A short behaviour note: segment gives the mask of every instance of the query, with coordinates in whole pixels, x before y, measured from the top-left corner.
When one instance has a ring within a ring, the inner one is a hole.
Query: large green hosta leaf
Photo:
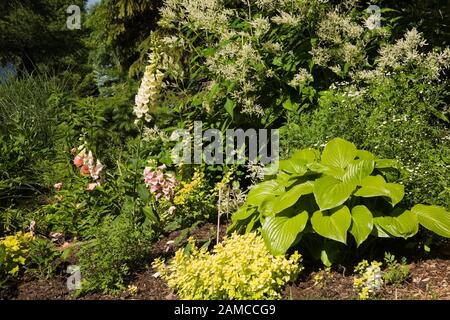
[[[341,242],[346,244],[347,234],[347,230],[349,229],[352,220],[350,212],[347,206],[343,206],[335,210],[329,214],[319,211],[314,212],[311,218],[311,223],[314,230],[320,235],[326,238]]]
[[[398,161],[391,159],[376,159],[375,162],[375,167],[379,169],[387,169],[391,168],[394,169],[398,169],[399,165]]]
[[[320,156],[320,154],[317,150],[310,148],[306,149],[303,149],[294,153],[291,157],[292,160],[297,161],[300,163],[305,164],[313,163],[317,161]]]
[[[394,206],[403,199],[404,193],[404,186],[399,184],[391,183],[387,183],[383,177],[379,175],[375,176],[369,176],[363,179],[360,184],[361,188],[355,192],[355,196],[368,197],[372,197],[383,196],[389,198],[392,206]]]
[[[307,171],[307,165],[310,164],[315,163],[319,157],[320,153],[317,150],[309,148],[310,149],[305,149],[295,152],[289,159],[285,160],[281,160],[279,163],[279,169],[282,171],[294,174],[296,176],[303,176]]]
[[[274,255],[284,254],[294,243],[299,233],[303,231],[308,220],[308,213],[304,211],[292,217],[285,215],[277,215],[266,218],[262,227],[262,235],[269,251]]]
[[[280,173],[278,173],[275,180],[279,185],[280,186],[279,188],[275,190],[277,194],[281,194],[284,192],[284,188],[287,188],[294,184],[298,181],[298,175],[294,174],[289,174],[282,172]]]
[[[431,206],[419,204],[414,206],[411,210],[413,213],[417,215],[419,223],[426,228],[432,231],[441,236],[445,237],[450,238],[450,213],[446,211],[443,207],[435,206]]]
[[[354,237],[357,244],[357,247],[365,241],[371,232],[373,228],[373,217],[371,212],[366,206],[362,205],[357,206],[353,207],[351,212],[352,218],[352,224],[350,230],[350,232]]]
[[[343,182],[355,183],[360,185],[364,178],[368,177],[374,170],[374,160],[353,160],[348,166],[345,173],[342,178]]]
[[[357,150],[354,144],[340,138],[335,138],[328,143],[325,147],[322,154],[321,163],[327,165],[333,166],[345,169],[352,160],[354,160],[357,154]]]
[[[371,152],[363,150],[357,150],[357,157],[362,160],[375,160],[375,157]]]
[[[277,181],[273,180],[269,180],[271,181],[266,181],[252,187],[248,194],[247,201],[248,204],[255,206],[260,206],[264,199],[265,199],[269,196],[273,195],[274,193],[280,186]]]
[[[256,207],[250,207],[246,204],[243,206],[234,213],[231,218],[232,219],[232,223],[228,226],[227,231],[228,232],[238,230],[246,226],[248,226],[251,221],[258,217],[256,213]],[[251,228],[253,227],[252,225]]]
[[[339,167],[321,164],[322,163],[311,163],[307,165],[308,169],[316,173],[320,173],[329,176],[333,177],[337,179],[341,180],[345,173],[345,170]]]
[[[273,209],[273,213],[278,213],[290,207],[295,204],[302,195],[309,194],[313,192],[314,183],[311,181],[309,181],[304,183],[300,184],[294,186],[283,194],[275,199],[274,198],[275,203]]]
[[[314,193],[315,199],[321,211],[326,210],[334,208],[339,206],[343,204],[349,197],[356,188],[356,184],[352,183],[341,182],[341,181],[332,177],[327,176],[323,176],[315,181],[314,186]]]
[[[274,213],[274,209],[277,202],[277,197],[273,195],[266,198],[264,200],[261,204],[258,209],[260,213],[264,216],[272,216]]]
[[[287,160],[281,160],[279,163],[279,169],[286,172],[295,174],[300,176],[305,174],[307,171],[306,165],[306,161],[299,161],[295,159],[289,159]]]
[[[246,204],[245,204],[235,212],[232,216],[232,220],[235,221],[240,220],[244,220],[248,218],[254,213],[256,209],[254,208],[248,208],[250,207]]]
[[[409,210],[406,210],[397,216],[386,216],[374,217],[373,221],[379,232],[379,236],[383,237],[387,235],[398,237],[402,237],[406,239],[415,235],[418,231],[418,225],[419,227],[417,216]]]

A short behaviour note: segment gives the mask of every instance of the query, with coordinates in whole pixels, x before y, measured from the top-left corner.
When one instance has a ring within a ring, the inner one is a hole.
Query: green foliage
[[[410,238],[416,234],[420,225],[442,236],[448,236],[450,229],[449,213],[443,208],[435,206],[416,205],[410,211],[396,205],[402,201],[404,194],[404,185],[390,182],[388,173],[396,168],[396,161],[375,158],[370,152],[359,150],[351,143],[338,137],[330,141],[325,147],[320,158],[318,151],[311,149],[305,149],[297,152],[289,159],[280,161],[278,174],[250,190],[246,204],[232,218],[231,230],[246,228],[247,232],[258,227],[260,221],[261,231],[268,249],[274,254],[282,254],[297,243],[303,235],[307,236],[312,234],[345,244],[350,244],[346,234],[351,233],[357,248],[371,235],[378,237],[395,237]],[[334,250],[319,246],[321,241],[317,240],[316,247],[322,249],[322,261],[326,264],[330,264],[330,255]]]
[[[204,169],[200,168],[196,168],[190,181],[181,181],[181,187],[176,191],[173,202],[176,207],[175,216],[175,221],[179,216],[179,226],[183,226],[185,227],[191,224],[195,221],[204,220],[211,220],[216,212],[216,195],[214,190],[212,190],[205,176]],[[188,173],[190,170],[184,170],[186,176],[190,176]]]
[[[31,271],[39,276],[43,278],[48,278],[54,275],[56,271],[57,267],[56,259],[62,255],[57,250],[54,244],[48,240],[39,238],[34,238],[30,243],[29,251],[28,254],[27,269]]]
[[[54,98],[64,91],[64,83],[57,79],[44,76],[23,75],[22,79],[12,79],[5,84],[0,85],[0,146],[0,206],[9,206],[16,203],[17,199],[26,198],[35,193],[54,183],[54,178],[56,174],[52,165],[57,152],[59,138],[57,129],[59,121],[60,106],[54,104]]]
[[[182,299],[195,300],[199,299],[203,300],[214,299],[228,300],[257,299],[281,299],[280,290],[284,284],[295,280],[298,274],[303,268],[300,264],[301,256],[296,252],[288,259],[283,256],[274,257],[267,250],[261,237],[253,233],[243,235],[234,234],[214,247],[213,253],[209,253],[206,248],[198,249],[191,238],[185,250],[181,249],[177,251],[174,257],[166,267],[163,261],[156,260],[154,265],[168,284]]]
[[[107,76],[110,80],[119,77],[126,78],[129,72],[131,76],[134,76],[142,71],[146,54],[149,48],[149,36],[155,25],[158,15],[157,11],[161,4],[161,0],[153,1],[131,0],[106,0],[95,6],[89,15],[86,24],[92,31],[87,42],[90,49],[89,59],[99,76]]]
[[[426,0],[414,3],[402,2],[391,0],[376,0],[370,2],[381,7],[382,11],[383,20],[392,21],[395,27],[393,30],[394,35],[400,35],[408,29],[415,27],[425,34],[425,38],[429,40],[433,46],[448,46],[450,37],[450,26],[444,23],[450,19],[450,3],[445,0]],[[388,8],[391,10],[382,10]]]
[[[122,151],[127,149],[127,143],[138,135],[138,130],[131,120],[135,86],[132,82],[118,85],[110,87],[110,91],[99,97],[91,97],[75,99],[69,96],[65,96],[61,97],[58,103],[64,105],[61,117],[63,121],[61,126],[69,143],[69,148],[74,147],[82,143],[79,139],[83,139],[89,143],[92,149],[104,163],[110,167],[115,166],[115,162]]]
[[[121,215],[114,219],[110,218],[105,221],[98,229],[95,235],[95,239],[83,245],[78,254],[79,261],[82,277],[82,284],[81,293],[96,292],[113,293],[124,289],[124,283],[134,268],[141,265],[146,254],[147,246],[153,235],[145,229],[137,229],[133,226],[132,221],[129,216]]]
[[[85,0],[13,0],[7,2],[3,1],[0,5],[0,41],[2,45],[0,49],[0,65],[6,62],[14,62],[18,68],[31,72],[37,69],[42,72],[61,73],[76,79],[79,72],[83,73],[83,62],[87,53],[82,41],[85,32],[81,30],[69,30],[66,25],[68,15],[66,11],[70,5],[78,5],[83,11]],[[66,72],[69,68],[72,72]]]
[[[28,227],[31,220],[30,215],[31,210],[22,208],[13,208],[9,207],[11,208],[0,209],[0,234],[3,235],[9,234],[20,231],[20,230],[24,230]]]
[[[409,278],[410,274],[410,268],[406,263],[406,259],[407,258],[403,257],[400,263],[396,260],[395,256],[387,252],[386,251],[384,261],[387,267],[387,268],[383,273],[383,278],[386,284],[392,284],[397,285],[401,284]]]
[[[91,238],[94,230],[103,220],[107,216],[114,216],[118,215],[123,204],[123,200],[124,196],[119,193],[124,189],[117,189],[113,183],[104,182],[91,191],[87,190],[87,185],[91,182],[88,178],[79,176],[79,172],[74,172],[75,168],[69,168],[65,169],[73,173],[71,180],[64,184],[61,190],[54,194],[47,204],[42,205],[33,211],[32,215],[28,215],[38,222],[38,230],[43,234],[47,234],[52,231],[61,232],[68,237],[76,235],[82,238]]]

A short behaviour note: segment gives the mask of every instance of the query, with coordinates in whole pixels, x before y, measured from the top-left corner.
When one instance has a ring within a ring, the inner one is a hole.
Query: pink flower
[[[157,200],[163,196],[166,200],[170,200],[173,195],[173,190],[178,183],[175,177],[171,174],[167,174],[162,171],[167,167],[165,165],[161,165],[153,172],[148,166],[144,170],[144,181],[152,194],[154,194]]]
[[[65,249],[70,246],[70,243],[66,241],[66,243],[65,241],[61,247],[61,249]]]
[[[75,156],[74,161],[73,161],[75,166],[80,167],[84,164],[85,159],[86,155],[86,151],[83,147],[80,152]],[[72,150],[73,152],[73,149]],[[76,150],[75,151],[76,153]]]
[[[84,161],[84,159],[78,155],[74,158],[73,162],[76,167],[81,167],[83,165]]]
[[[96,166],[90,168],[90,173],[91,177],[95,180],[98,179],[100,174],[103,169],[103,166],[99,160],[97,158]]]
[[[164,182],[164,176],[162,172],[160,170],[158,173],[157,171],[156,178],[157,180],[158,178],[158,182],[161,183],[163,180]]]
[[[93,182],[95,183],[89,183],[86,188],[86,190],[91,191],[95,189],[96,187],[100,185],[98,182]]]
[[[53,186],[56,191],[60,191],[62,189],[63,185],[63,183],[61,182],[54,184],[54,186]]]
[[[86,165],[90,167],[93,167],[94,163],[94,158],[92,152],[93,151],[89,151],[87,156],[84,157],[84,165]]]
[[[102,163],[97,159],[95,166],[94,163],[94,157],[92,151],[88,151],[88,154],[86,154],[86,151],[82,145],[78,149],[82,148],[79,154],[75,156],[73,162],[75,166],[80,168],[80,173],[84,176],[91,176],[94,180],[98,179],[104,167]],[[74,150],[72,148],[72,153]]]
[[[175,206],[171,206],[168,210],[169,214],[173,214],[175,212],[176,208]]]
[[[87,176],[90,175],[90,171],[88,166],[87,165],[83,165],[80,170],[80,171],[83,176]]]

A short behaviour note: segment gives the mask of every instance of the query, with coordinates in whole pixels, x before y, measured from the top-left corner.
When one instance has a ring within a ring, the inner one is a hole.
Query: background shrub
[[[61,110],[59,105],[55,104],[55,97],[64,91],[64,83],[55,78],[41,75],[32,75],[26,74],[19,78],[15,78],[0,86],[0,149],[0,207],[5,207],[15,203],[17,199],[27,198],[46,187],[52,181],[55,174],[53,165],[56,155],[57,145],[59,137],[58,132],[59,117]]]

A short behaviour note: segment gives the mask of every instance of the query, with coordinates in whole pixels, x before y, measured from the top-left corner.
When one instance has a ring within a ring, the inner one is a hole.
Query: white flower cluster
[[[211,73],[220,81],[223,80],[238,84],[236,89],[230,94],[234,100],[242,106],[242,112],[247,114],[260,116],[264,114],[263,108],[255,101],[255,97],[253,96],[257,89],[257,84],[261,79],[262,72],[256,72],[254,65],[264,66],[263,60],[259,53],[254,47],[249,34],[240,39],[228,42],[222,47],[217,50],[215,54],[207,58],[206,65]]]
[[[440,53],[436,52],[422,53],[419,50],[427,44],[427,43],[423,36],[414,28],[405,34],[404,38],[399,40],[394,44],[390,44],[386,45],[380,49],[380,57],[378,63],[379,69],[384,70],[391,70],[395,71],[410,66],[414,66],[422,69],[428,74],[430,78],[436,79],[442,70],[443,69],[450,66],[450,50],[448,47]]]
[[[344,65],[349,66],[350,71],[361,70],[368,65],[367,58],[365,54],[367,46],[374,37],[388,37],[389,33],[386,28],[378,28],[365,34],[364,27],[357,22],[352,20],[350,16],[343,13],[339,8],[329,12],[321,19],[317,32],[319,40],[312,47],[310,53],[315,64],[327,68],[339,75],[343,70]],[[348,1],[344,4],[341,4],[341,8],[349,8],[354,5],[353,1]]]
[[[164,7],[160,10],[161,18],[159,25],[166,27],[173,27],[179,23],[186,26],[194,27],[194,29],[217,33],[224,32],[228,27],[229,21],[229,17],[233,14],[232,10],[225,9],[221,3],[221,1],[215,0],[166,0]]]
[[[293,27],[298,26],[301,22],[301,16],[290,13],[285,11],[281,11],[279,14],[271,19],[273,23],[280,25],[284,25]]]
[[[151,119],[150,111],[155,109],[162,84],[163,79],[164,75],[158,68],[158,60],[155,54],[151,52],[149,60],[149,65],[146,66],[143,78],[139,89],[137,94],[135,98],[135,102],[134,113],[138,119],[145,118],[146,121],[150,121]]]
[[[379,81],[396,73],[406,70],[415,72],[415,76],[416,81],[426,81],[437,80],[441,74],[445,69],[450,67],[450,48],[446,48],[440,52],[434,51],[426,53],[420,51],[422,47],[426,46],[426,42],[422,35],[415,29],[411,29],[403,37],[393,44],[388,44],[381,47],[377,61],[377,67],[372,70],[360,70],[351,74],[353,79],[367,82],[374,81]]]
[[[221,48],[212,56],[207,58],[206,64],[209,70],[216,75],[225,80],[228,80],[232,82],[236,81],[242,84],[247,80],[249,75],[253,69],[252,65],[258,62],[261,63],[262,59],[249,40],[242,38],[242,45],[241,40],[237,41],[233,41],[226,44]],[[232,61],[234,63],[228,63]]]
[[[246,178],[249,178],[251,181],[251,185],[255,185],[263,180],[265,176],[264,174],[265,170],[265,166],[260,163],[254,163],[251,161],[245,165],[245,168],[247,172]]]
[[[151,128],[146,127],[145,126],[143,130],[142,137],[143,141],[148,141],[146,142],[161,140],[169,140],[169,137],[165,134],[166,133],[157,127],[155,126]]]
[[[292,87],[298,87],[308,84],[314,80],[312,75],[305,69],[304,68],[300,68],[294,77],[289,83]]]
[[[334,44],[341,44],[344,40],[353,39],[351,40],[359,39],[364,31],[363,27],[356,23],[351,21],[349,17],[339,13],[336,11],[330,11],[326,16],[320,23],[318,29],[317,34],[322,41],[327,41]]]
[[[259,38],[260,37],[264,35],[269,31],[270,27],[270,23],[268,19],[269,18],[264,18],[258,17],[251,21],[250,24],[254,30],[254,35]]]

